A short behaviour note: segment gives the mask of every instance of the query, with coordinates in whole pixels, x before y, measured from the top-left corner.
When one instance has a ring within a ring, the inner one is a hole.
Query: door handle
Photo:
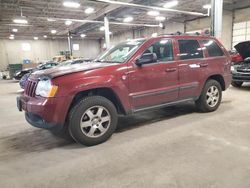
[[[199,64],[201,68],[208,67],[208,63],[202,63],[200,64]]]
[[[167,72],[173,72],[177,71],[177,68],[168,68],[164,70]]]

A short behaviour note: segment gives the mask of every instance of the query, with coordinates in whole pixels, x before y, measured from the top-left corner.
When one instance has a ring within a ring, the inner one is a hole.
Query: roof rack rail
[[[209,31],[205,31],[204,33],[197,32],[191,33],[183,33],[179,31],[178,31],[174,33],[162,34],[159,36],[168,35],[179,35],[194,36],[205,36],[203,35],[208,36],[210,35],[210,32]]]

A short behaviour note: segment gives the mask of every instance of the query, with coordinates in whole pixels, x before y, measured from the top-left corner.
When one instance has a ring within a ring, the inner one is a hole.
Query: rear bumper
[[[33,126],[46,129],[58,129],[62,128],[65,123],[65,121],[70,103],[67,97],[51,98],[31,97],[25,95],[21,95],[23,96],[17,97],[17,106],[20,112],[21,111],[25,111],[25,117],[28,123],[29,123]]]
[[[238,82],[236,81],[241,82],[250,82],[250,74],[245,74],[235,73],[237,74],[233,74],[233,81],[235,81]]]

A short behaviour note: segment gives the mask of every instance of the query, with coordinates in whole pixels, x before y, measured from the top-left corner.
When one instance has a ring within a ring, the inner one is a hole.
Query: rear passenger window
[[[197,40],[178,40],[180,53],[179,55],[181,60],[195,59],[199,58],[203,58],[203,51],[199,44]]]
[[[206,47],[208,51],[209,57],[213,57],[224,56],[224,54],[222,50],[215,41],[211,40],[203,40],[202,42],[205,47]]]

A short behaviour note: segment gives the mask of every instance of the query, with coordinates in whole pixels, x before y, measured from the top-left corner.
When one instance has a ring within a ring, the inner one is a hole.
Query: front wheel
[[[231,85],[234,87],[237,87],[238,88],[242,86],[243,84],[243,82],[237,81],[232,81]]]
[[[78,104],[74,106],[70,112],[69,121],[69,130],[72,137],[79,143],[89,146],[96,145],[106,141],[109,137],[110,138],[114,131],[116,130],[118,117],[116,108],[112,102],[105,98],[101,96],[90,96],[92,97],[87,97],[81,100]]]
[[[211,79],[206,82],[205,87],[204,87],[200,97],[199,98],[196,102],[196,105],[199,110],[203,112],[211,112],[217,110],[221,102],[222,96],[222,89],[220,84],[218,81],[214,80]]]

